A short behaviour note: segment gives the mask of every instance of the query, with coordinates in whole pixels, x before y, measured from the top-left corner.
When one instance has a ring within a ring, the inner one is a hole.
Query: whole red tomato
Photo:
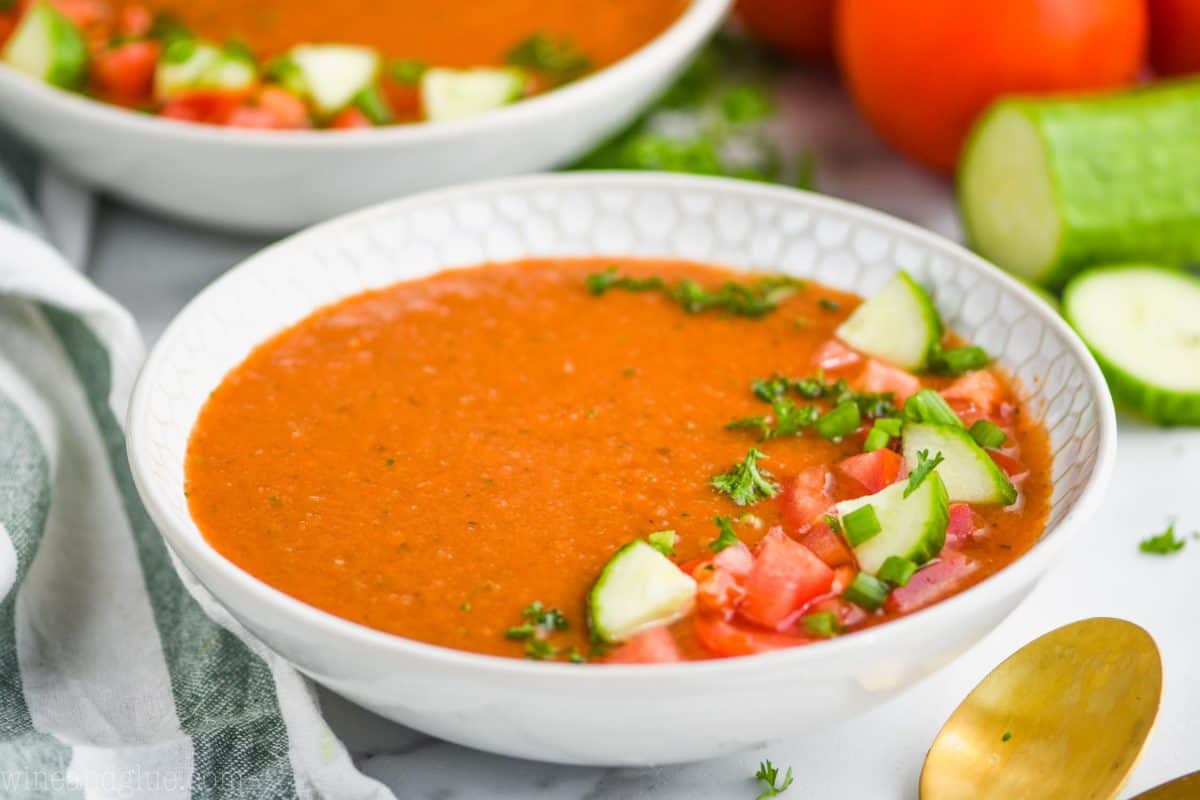
[[[1159,75],[1174,75],[1200,72],[1200,0],[1150,0],[1150,62]]]
[[[1148,18],[1144,0],[1006,0],[986,3],[957,0],[841,0],[837,7],[836,32],[839,60],[845,77],[861,111],[882,137],[902,152],[935,169],[949,173],[954,168],[963,140],[976,116],[997,97],[1004,94],[1106,89],[1125,85],[1135,80],[1143,63]]]
[[[770,45],[801,60],[821,64],[831,64],[833,60],[832,31],[835,0],[738,0],[735,14],[751,34]]]

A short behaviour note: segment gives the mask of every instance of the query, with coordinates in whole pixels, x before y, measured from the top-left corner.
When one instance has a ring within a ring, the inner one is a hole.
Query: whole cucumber
[[[1142,259],[1178,265],[1200,260],[1200,80],[1162,84],[1129,92],[1074,98],[1010,98],[997,101],[976,124],[965,148],[958,172],[959,204],[970,243],[981,255],[1022,278],[1048,288],[1059,288],[1078,270],[1094,264]]]

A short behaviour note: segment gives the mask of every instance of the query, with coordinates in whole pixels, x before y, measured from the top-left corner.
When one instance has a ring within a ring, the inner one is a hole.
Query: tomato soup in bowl
[[[469,267],[355,296],[318,312],[262,345],[219,385],[198,419],[188,451],[187,487],[191,512],[211,545],[251,574],[305,602],[376,629],[443,646],[541,660],[656,662],[738,655],[815,643],[894,619],[961,591],[1023,555],[1044,531],[1051,488],[1048,436],[1016,385],[978,348],[960,346],[949,332],[935,336],[915,362],[889,349],[905,326],[928,324],[905,303],[933,304],[903,273],[866,307],[857,296],[786,276],[753,277],[688,262],[609,258],[532,260]],[[901,329],[873,341],[872,314]]]
[[[255,256],[204,291],[167,330],[141,374],[130,412],[130,456],[140,493],[180,561],[241,624],[308,675],[389,718],[464,744],[513,755],[573,763],[643,764],[703,758],[834,721],[875,705],[963,651],[1011,611],[1082,523],[1111,467],[1113,418],[1101,376],[1071,331],[1036,296],[958,248],[905,224],[825,198],[744,183],[664,176],[564,175],[492,183],[403,200],[314,229]]]

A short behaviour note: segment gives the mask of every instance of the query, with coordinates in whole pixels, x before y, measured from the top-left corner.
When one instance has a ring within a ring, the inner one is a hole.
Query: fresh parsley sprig
[[[726,281],[714,289],[710,289],[691,279],[683,279],[671,286],[659,276],[637,278],[625,275],[614,266],[602,271],[588,275],[585,279],[585,287],[590,294],[600,296],[612,290],[621,290],[634,292],[657,291],[680,305],[686,312],[694,314],[709,311],[720,311],[735,316],[758,318],[770,313],[785,299],[805,287],[804,282],[787,276],[767,275],[749,283]]]
[[[718,536],[707,545],[714,553],[718,553],[726,549],[739,543],[740,541],[733,526],[733,520],[728,516],[718,516],[713,520],[719,531]]]
[[[1139,552],[1155,555],[1171,555],[1178,552],[1186,546],[1186,538],[1176,537],[1176,521],[1172,519],[1166,530],[1159,534],[1150,536],[1142,540],[1139,544]]]
[[[768,759],[761,762],[758,770],[755,774],[754,778],[768,787],[759,794],[756,800],[765,800],[779,796],[791,786],[794,780],[792,767],[788,767],[781,781],[778,768]]]
[[[902,496],[906,498],[916,491],[926,478],[944,459],[943,455],[940,451],[931,459],[928,450],[920,450],[917,455],[918,463],[909,476],[907,485]]]
[[[758,461],[767,458],[766,454],[756,448],[751,448],[743,461],[734,464],[729,471],[713,476],[709,483],[714,489],[730,496],[738,506],[750,505],[759,501],[773,497],[779,492],[780,488],[770,475],[758,468]]]

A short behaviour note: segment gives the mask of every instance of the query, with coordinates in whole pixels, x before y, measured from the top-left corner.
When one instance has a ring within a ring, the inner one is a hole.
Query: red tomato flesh
[[[921,381],[915,376],[905,371],[870,358],[858,380],[859,388],[865,392],[878,393],[891,392],[894,396],[894,401],[897,406],[901,405],[910,397],[922,389]]]
[[[837,470],[862,486],[865,494],[873,494],[896,482],[900,477],[903,466],[903,458],[894,451],[885,448],[849,457],[837,465]]]
[[[747,619],[768,628],[777,629],[812,599],[829,592],[834,580],[834,571],[805,546],[786,535],[780,527],[770,530],[759,546],[754,566],[745,581],[745,596],[738,608],[738,613]]]
[[[611,652],[603,659],[604,663],[623,664],[668,663],[681,661],[682,658],[677,645],[669,629],[665,627],[657,627],[639,634]]]
[[[779,498],[782,521],[788,530],[798,531],[803,529],[827,512],[833,501],[830,471],[824,467],[811,467],[801,472],[794,478],[784,482]]]

